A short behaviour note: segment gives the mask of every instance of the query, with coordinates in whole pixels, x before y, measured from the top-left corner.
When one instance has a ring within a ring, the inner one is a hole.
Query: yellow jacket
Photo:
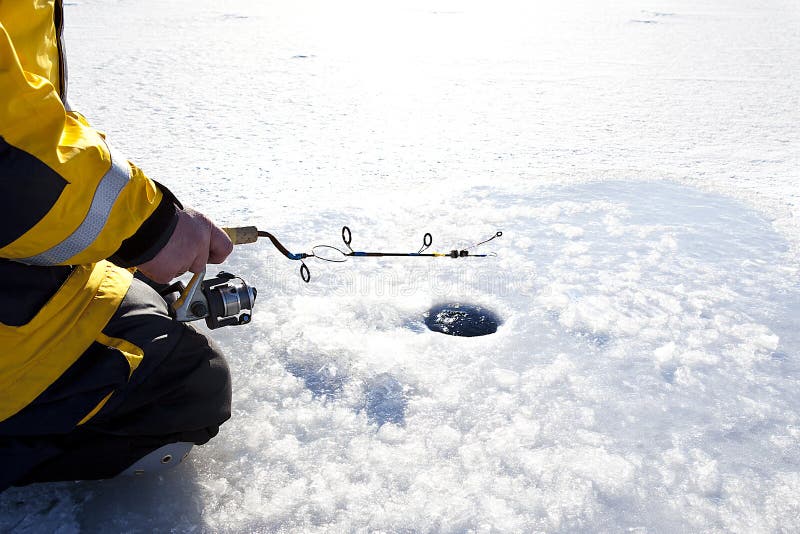
[[[4,265],[19,278],[39,276],[48,270],[73,266],[43,303],[24,317],[24,322],[5,320],[0,323],[0,423],[23,409],[73,365],[93,342],[116,348],[129,363],[132,373],[141,358],[141,350],[127,342],[106,337],[101,331],[118,307],[133,278],[129,267],[151,259],[174,230],[175,212],[171,196],[110,147],[102,133],[92,128],[84,117],[66,106],[66,76],[61,43],[62,0],[0,0],[0,259],[0,278]],[[103,404],[89,407],[76,423],[83,423]],[[30,302],[19,302],[20,309],[30,306]]]

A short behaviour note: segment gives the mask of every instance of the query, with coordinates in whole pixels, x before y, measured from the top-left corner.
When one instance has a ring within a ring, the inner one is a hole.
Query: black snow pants
[[[169,316],[166,301],[149,285],[136,277],[119,309],[102,332],[110,337],[124,339],[143,349],[144,357],[136,370],[120,384],[100,411],[83,425],[67,429],[59,428],[58,412],[81,400],[82,394],[94,386],[81,384],[82,369],[71,369],[29,406],[0,424],[0,492],[9,486],[51,481],[101,479],[114,477],[148,453],[166,444],[177,442],[205,443],[218,433],[220,425],[230,417],[231,387],[229,370],[222,354],[209,338],[188,325],[175,321]],[[102,361],[99,354],[97,359],[81,357],[81,362]]]

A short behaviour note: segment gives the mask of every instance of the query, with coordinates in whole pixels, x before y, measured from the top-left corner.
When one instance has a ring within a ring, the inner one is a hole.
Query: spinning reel
[[[205,279],[205,271],[194,274],[186,287],[179,282],[176,289],[180,292],[180,297],[170,306],[177,320],[181,322],[188,322],[201,319],[205,319],[207,326],[211,329],[227,326],[243,325],[250,323],[252,310],[257,294],[257,289],[247,285],[242,278],[226,272],[220,272],[215,278]]]

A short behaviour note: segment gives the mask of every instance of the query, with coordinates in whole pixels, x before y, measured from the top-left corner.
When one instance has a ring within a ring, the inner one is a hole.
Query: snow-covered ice
[[[169,185],[180,198],[227,225],[252,224],[275,233],[293,252],[341,242],[340,228],[350,226],[355,250],[419,250],[424,232],[432,232],[436,251],[464,247],[503,230],[504,236],[481,247],[497,258],[309,261],[311,284],[267,242],[239,247],[224,265],[260,290],[252,325],[212,333],[229,355],[234,380],[234,414],[218,437],[162,478],[41,485],[9,490],[0,496],[0,530],[149,532],[394,531],[428,532],[689,531],[788,532],[800,530],[800,96],[800,6],[780,0],[555,2],[441,0],[301,2],[75,0],[66,4],[71,101],[151,176]],[[430,332],[423,321],[429,308],[446,302],[469,302],[495,312],[502,321],[495,335],[463,339]]]

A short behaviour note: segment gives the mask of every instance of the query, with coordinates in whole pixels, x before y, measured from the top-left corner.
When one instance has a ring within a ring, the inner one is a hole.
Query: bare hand
[[[153,259],[138,266],[139,270],[149,278],[159,283],[166,283],[188,271],[195,273],[203,271],[208,263],[222,263],[232,251],[233,245],[227,234],[204,215],[191,209],[186,209],[178,212],[178,223],[171,237],[165,246]]]

